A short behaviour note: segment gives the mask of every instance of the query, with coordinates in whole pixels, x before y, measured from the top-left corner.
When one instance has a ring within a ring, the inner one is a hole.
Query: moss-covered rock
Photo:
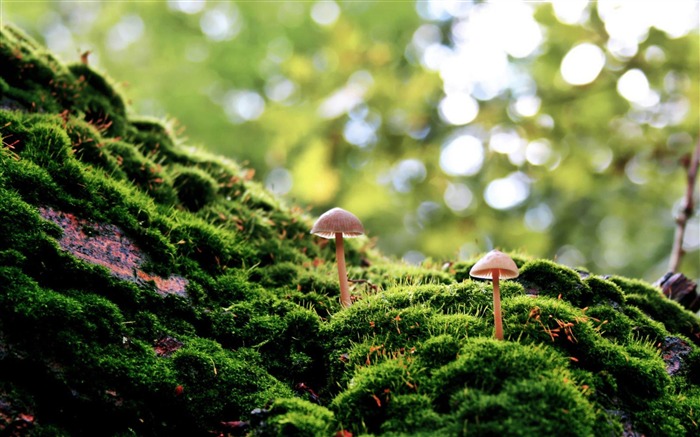
[[[431,435],[696,435],[700,404],[700,320],[638,279],[596,276],[522,254],[513,254],[521,277],[501,282],[505,341],[493,340],[493,284],[468,277],[475,260],[436,265],[410,266],[382,258],[363,238],[348,241],[346,249],[354,305],[341,308],[333,245],[309,235],[312,220],[301,208],[286,206],[253,180],[253,172],[230,160],[195,150],[174,134],[173,122],[132,117],[113,81],[84,64],[66,66],[17,29],[7,26],[0,28],[0,412],[0,435],[30,435]]]

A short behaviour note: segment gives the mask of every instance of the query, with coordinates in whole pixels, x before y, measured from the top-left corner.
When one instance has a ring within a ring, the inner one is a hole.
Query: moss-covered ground
[[[583,436],[634,435],[688,436],[700,434],[700,320],[640,280],[577,272],[552,262],[512,253],[522,273],[518,279],[502,281],[505,341],[492,340],[492,283],[469,279],[470,261],[439,266],[407,266],[385,260],[360,239],[346,245],[354,305],[341,310],[333,244],[309,235],[312,219],[305,211],[279,202],[253,180],[253,170],[184,145],[168,122],[134,117],[111,80],[84,64],[65,65],[11,26],[0,32],[0,414],[0,435],[341,435],[462,435]]]

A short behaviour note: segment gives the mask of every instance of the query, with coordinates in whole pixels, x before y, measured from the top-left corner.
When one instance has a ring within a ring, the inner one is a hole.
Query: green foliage
[[[658,279],[671,248],[674,205],[686,189],[681,162],[697,141],[698,108],[691,97],[698,93],[698,25],[683,18],[696,15],[693,6],[648,5],[638,13],[669,19],[663,24],[630,13],[624,17],[629,26],[612,27],[625,36],[609,31],[616,14],[593,2],[584,6],[578,19],[562,17],[561,8],[546,2],[528,4],[513,14],[488,3],[454,8],[429,7],[423,2],[339,2],[337,20],[320,25],[314,18],[315,3],[277,3],[261,7],[254,3],[203,4],[190,10],[180,4],[119,2],[89,6],[41,1],[30,4],[11,2],[3,6],[4,18],[26,29],[6,28],[0,60],[5,67],[2,105],[58,113],[71,105],[71,116],[89,121],[158,157],[164,164],[187,162],[186,153],[173,147],[172,133],[185,129],[192,142],[256,168],[260,182],[283,168],[293,177],[287,197],[312,206],[317,214],[339,204],[362,218],[384,252],[401,256],[411,249],[443,262],[459,252],[464,260],[493,247],[515,247],[531,254],[606,273]],[[565,81],[561,62],[572,49],[583,42],[594,44],[605,54],[606,65],[590,84],[574,85]],[[445,172],[441,153],[452,139],[463,133],[479,138],[485,158],[472,176]],[[524,201],[500,210],[484,194],[491,184],[514,174],[527,180]],[[441,103],[454,87],[467,91],[479,101],[477,117],[464,125],[450,122]],[[485,61],[479,51],[465,48],[464,29],[487,31],[472,24],[490,21],[512,23],[513,31],[499,37],[478,38],[494,64]],[[146,118],[127,124],[121,88],[98,73],[97,64],[127,84],[137,112],[170,117],[166,124]],[[642,73],[653,97],[643,103],[629,101],[617,88],[629,71]],[[31,38],[53,43],[55,25],[70,43],[53,45],[66,60],[76,62],[67,69]],[[530,53],[515,56],[502,48],[527,46],[528,33],[518,34],[518,23],[540,36]],[[697,279],[700,251],[692,244],[680,270]],[[229,20],[229,33],[214,34],[200,23],[214,17]],[[469,190],[464,210],[445,201],[447,193]],[[487,79],[498,77],[497,57],[511,73],[497,87]],[[511,134],[512,146],[498,146],[498,134]],[[439,51],[452,59],[439,65],[431,55]],[[332,106],[351,90],[353,97],[344,105]],[[116,35],[130,25],[129,39],[121,40]],[[366,144],[352,136],[368,130]],[[92,53],[78,64],[86,46]],[[73,16],[85,17],[77,28]],[[620,41],[635,41],[623,50]],[[461,69],[462,64],[471,66],[467,75]]]

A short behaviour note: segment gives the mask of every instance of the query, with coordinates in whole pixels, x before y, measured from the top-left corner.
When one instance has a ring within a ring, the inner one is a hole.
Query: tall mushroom
[[[507,255],[497,250],[492,250],[479,260],[470,270],[470,276],[477,278],[492,279],[493,283],[493,296],[495,335],[496,339],[503,340],[503,333],[500,296],[499,283],[499,278],[509,279],[518,277],[519,271],[514,261]]]
[[[311,233],[320,237],[330,239],[335,238],[336,246],[336,254],[341,295],[340,299],[343,307],[349,307],[351,304],[344,253],[344,247],[343,238],[359,237],[365,233],[363,226],[359,219],[351,213],[345,210],[336,207],[326,212],[319,217],[312,228]]]

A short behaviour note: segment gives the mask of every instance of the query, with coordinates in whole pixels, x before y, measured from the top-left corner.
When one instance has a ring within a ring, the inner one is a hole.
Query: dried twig
[[[676,272],[679,266],[684,253],[683,248],[683,239],[688,219],[694,214],[694,188],[700,162],[700,137],[694,152],[691,156],[690,160],[687,164],[687,188],[681,209],[676,220],[676,228],[669,266],[670,272]]]

